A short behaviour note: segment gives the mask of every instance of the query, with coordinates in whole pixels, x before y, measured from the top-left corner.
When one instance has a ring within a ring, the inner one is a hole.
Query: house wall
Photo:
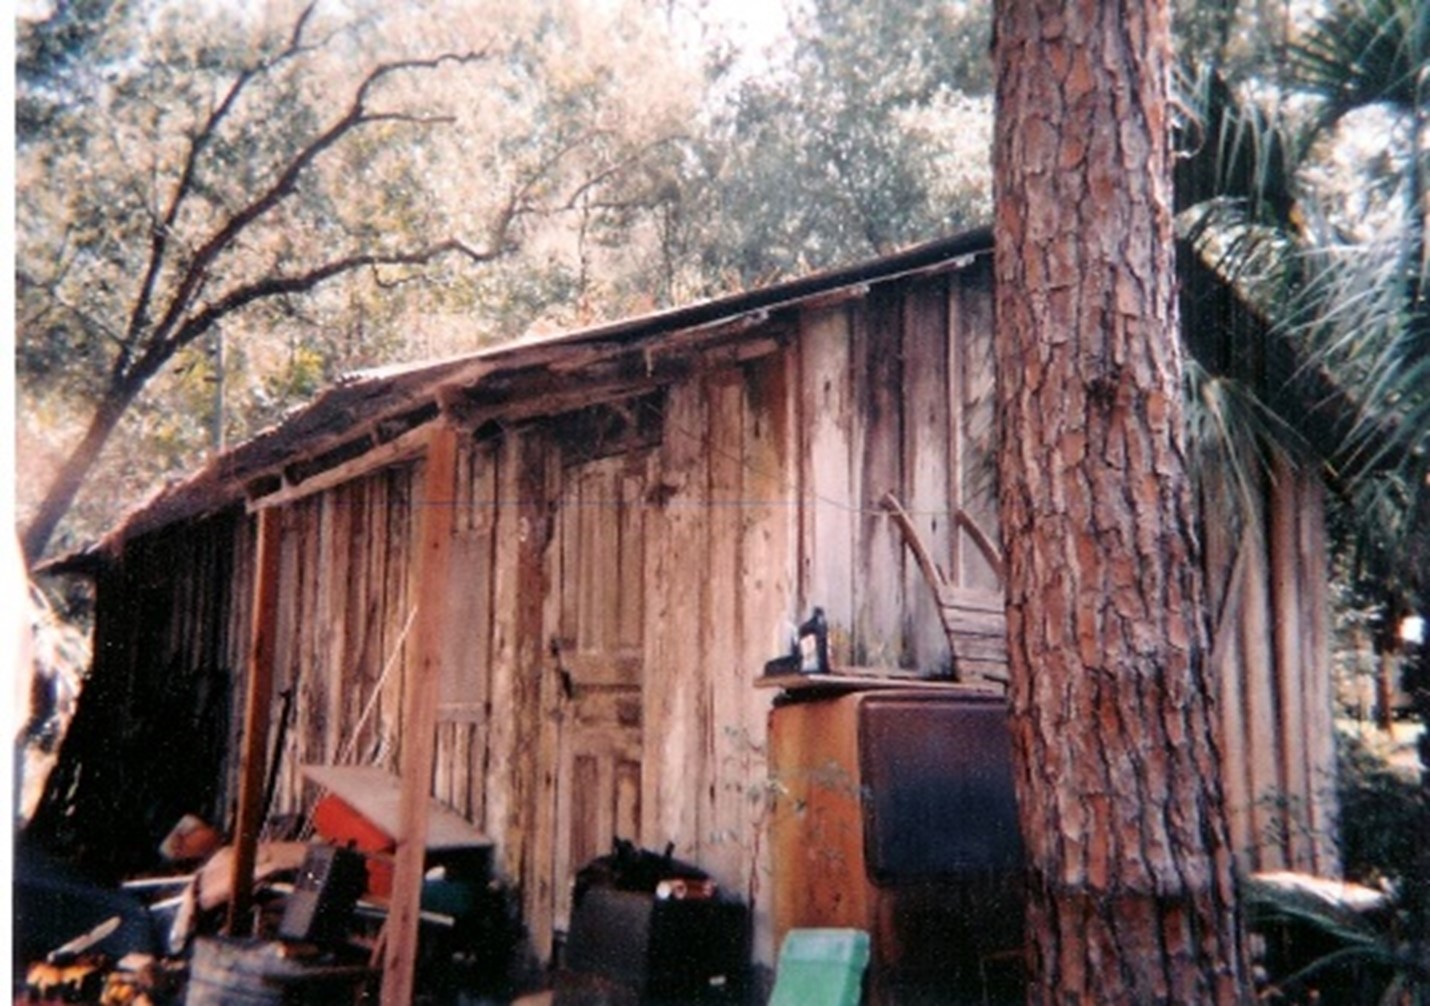
[[[572,871],[619,835],[698,863],[754,906],[761,933],[767,916],[765,728],[772,692],[754,687],[766,661],[787,652],[795,625],[819,604],[830,618],[833,661],[885,672],[946,672],[950,661],[929,588],[878,501],[895,491],[950,574],[971,588],[997,587],[984,559],[947,518],[951,500],[993,532],[990,310],[986,267],[896,282],[771,321],[764,351],[752,359],[701,361],[669,387],[602,406],[598,387],[587,410],[471,432],[460,453],[456,500],[422,501],[422,460],[372,474],[285,506],[276,688],[297,696],[277,804],[300,811],[316,796],[300,775],[301,764],[350,760],[396,768],[402,755],[402,676],[410,671],[415,535],[425,506],[454,505],[434,794],[497,838],[503,871],[520,885],[526,917],[541,952],[565,922]]]
[[[95,875],[122,875],[152,866],[160,842],[182,815],[192,812],[214,821],[227,817],[232,789],[225,784],[225,764],[237,746],[236,721],[232,715],[246,658],[252,575],[253,535],[242,515],[230,512],[188,523],[169,535],[155,535],[132,543],[118,559],[101,569],[97,577],[93,658],[78,707],[27,831],[40,845],[85,864]]]
[[[1244,870],[1295,870],[1335,877],[1341,869],[1335,843],[1335,734],[1329,640],[1328,577],[1323,492],[1318,473],[1278,461],[1270,474],[1250,473],[1244,484],[1211,472],[1202,492],[1208,593],[1214,619],[1210,664],[1217,685],[1225,775],[1223,787],[1229,813],[1233,846]]]
[[[951,514],[956,507],[996,541],[991,278],[986,258],[953,269],[856,288],[772,313],[752,331],[749,352],[703,354],[698,347],[670,383],[634,393],[590,385],[588,398],[572,405],[582,374],[567,377],[559,416],[526,406],[526,419],[469,426],[459,453],[455,500],[422,500],[423,459],[401,463],[284,504],[276,691],[294,696],[274,809],[301,815],[317,797],[300,766],[345,761],[397,769],[403,754],[404,676],[412,671],[417,537],[426,507],[455,507],[446,591],[434,795],[494,837],[504,875],[519,886],[526,921],[543,956],[564,924],[571,872],[616,834],[698,863],[755,906],[757,955],[770,961],[765,742],[772,691],[755,687],[765,662],[786,652],[794,626],[818,604],[829,616],[833,662],[883,672],[941,673],[951,663],[930,588],[879,501],[893,490],[952,581],[972,591],[999,592],[995,574]],[[1324,649],[1324,572],[1318,499],[1301,482],[1288,523],[1269,522],[1266,551],[1246,550],[1226,521],[1210,520],[1206,540],[1215,601],[1227,608],[1215,650],[1227,738],[1231,802],[1246,865],[1320,866],[1324,846],[1289,839],[1291,819],[1250,799],[1273,789],[1307,805],[1327,762],[1317,655]],[[220,663],[239,697],[247,653],[254,522],[230,515],[224,525],[180,525],[128,545],[118,573],[100,583],[104,604],[130,606],[99,625],[106,679],[128,676],[132,689],[163,688],[139,670],[154,637],[177,642],[163,657],[180,677]],[[1282,570],[1245,583],[1296,583],[1295,601],[1250,585],[1226,604],[1238,557]],[[160,593],[121,600],[141,568],[171,573]],[[229,786],[200,811],[222,815],[234,791],[238,744],[230,745]],[[144,639],[127,626],[143,607]],[[1295,617],[1320,629],[1297,636]]]

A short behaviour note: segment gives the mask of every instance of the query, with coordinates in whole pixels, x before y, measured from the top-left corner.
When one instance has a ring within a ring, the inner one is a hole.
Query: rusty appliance
[[[887,1006],[1019,1002],[1023,1001],[1022,854],[1013,789],[1010,739],[1004,698],[997,693],[949,686],[936,689],[812,690],[785,694],[770,717],[770,766],[776,802],[771,820],[775,945],[794,927],[851,927],[868,931],[872,947],[866,1001]]]

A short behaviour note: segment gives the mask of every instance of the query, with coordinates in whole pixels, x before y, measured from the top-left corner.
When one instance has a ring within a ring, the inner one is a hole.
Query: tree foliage
[[[716,225],[696,235],[703,273],[747,284],[879,254],[986,220],[991,189],[988,161],[991,83],[987,57],[989,26],[987,5],[953,2],[919,3],[908,0],[871,4],[848,0],[816,0],[795,23],[791,48],[767,73],[742,80],[716,117],[704,164],[710,182],[703,195],[710,208],[701,215]]]
[[[1322,465],[1335,492],[1337,537],[1357,559],[1361,583],[1397,612],[1425,602],[1430,580],[1430,493],[1426,486],[1430,438],[1430,312],[1426,304],[1427,144],[1425,125],[1430,69],[1430,13],[1415,0],[1370,0],[1336,5],[1285,34],[1286,65],[1274,75],[1238,80],[1223,66],[1209,69],[1189,103],[1198,113],[1199,156],[1184,162],[1190,196],[1184,203],[1184,222],[1207,256],[1273,320],[1272,337],[1295,347],[1310,369],[1325,374],[1342,394],[1325,407],[1356,406],[1359,421],[1327,439],[1300,425],[1272,423],[1256,441]]]
[[[35,557],[73,494],[79,507],[60,533],[68,546],[114,521],[118,506],[226,439],[242,438],[321,384],[356,366],[469,349],[483,341],[659,307],[881,252],[983,220],[988,206],[987,12],[981,4],[822,0],[799,9],[792,46],[737,60],[701,2],[382,4],[281,8],[271,16],[179,6],[167,0],[67,0],[47,20],[22,25],[19,52],[18,346],[23,452],[36,477],[24,480],[22,508],[36,514],[26,552]]]
[[[378,6],[335,17],[313,4],[276,21],[139,0],[65,8],[24,34],[22,106],[29,109],[19,148],[17,231],[19,322],[17,361],[24,409],[31,414],[86,409],[90,416],[58,453],[24,536],[26,556],[37,559],[121,423],[135,434],[136,401],[181,393],[182,374],[208,370],[211,380],[228,379],[234,360],[252,365],[251,397],[305,390],[280,370],[355,340],[320,336],[344,328],[371,349],[391,344],[366,332],[392,329],[406,312],[467,313],[475,326],[492,299],[507,311],[523,297],[493,296],[481,271],[525,248],[524,296],[535,314],[566,294],[583,258],[569,238],[577,214],[636,208],[660,182],[648,169],[680,128],[679,101],[649,101],[631,78],[635,61],[589,41],[603,26],[584,23],[558,3],[457,11],[435,4],[392,18]],[[214,368],[220,338],[242,346]],[[362,286],[384,290],[381,298],[364,298]],[[358,352],[343,363],[376,362]]]

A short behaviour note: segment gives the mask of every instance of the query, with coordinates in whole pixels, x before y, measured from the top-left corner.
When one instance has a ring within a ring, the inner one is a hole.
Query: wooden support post
[[[237,818],[235,823],[232,892],[226,923],[227,932],[234,936],[248,935],[251,928],[252,885],[258,838],[263,822],[263,807],[277,627],[283,510],[274,507],[259,514],[253,612],[252,616]]]
[[[444,421],[433,433],[427,451],[423,494],[419,503],[421,517],[416,591],[415,658],[404,681],[401,768],[402,787],[392,894],[387,922],[381,1000],[383,1006],[408,1006],[412,1002],[429,805],[436,745],[435,730],[444,628],[442,622],[452,537],[458,432]]]

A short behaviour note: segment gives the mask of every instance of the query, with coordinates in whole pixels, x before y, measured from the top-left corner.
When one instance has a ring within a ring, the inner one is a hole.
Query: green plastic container
[[[862,930],[839,928],[791,929],[787,934],[779,958],[775,985],[768,1006],[857,1006],[861,997],[862,976],[870,955],[869,935]]]

